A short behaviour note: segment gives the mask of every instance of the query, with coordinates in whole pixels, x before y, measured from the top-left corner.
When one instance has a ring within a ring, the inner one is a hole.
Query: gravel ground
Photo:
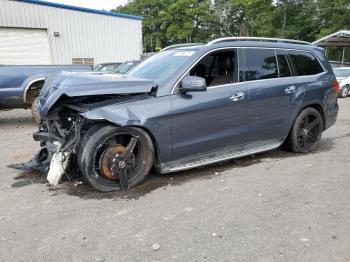
[[[39,147],[31,138],[31,134],[36,128],[32,121],[28,110],[0,111],[0,128],[2,137],[0,144],[0,261],[294,261],[350,261],[350,161],[350,98],[340,100],[340,113],[337,124],[324,133],[322,141],[317,150],[311,154],[299,155],[278,150],[221,164],[168,175],[152,174],[142,185],[127,192],[107,193],[94,192],[87,184],[76,181],[64,182],[55,191],[47,185],[44,177],[37,173],[17,172],[6,167],[8,163],[27,161]]]

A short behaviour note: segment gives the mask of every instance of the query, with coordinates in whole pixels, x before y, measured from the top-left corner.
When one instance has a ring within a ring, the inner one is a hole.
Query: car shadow
[[[24,126],[22,125],[28,126],[26,125],[34,126],[35,124],[35,123],[32,117],[20,117],[16,118],[12,117],[0,117],[0,127],[1,125],[6,126],[6,125],[8,126],[12,125],[17,126]]]
[[[118,191],[102,193],[95,190],[81,177],[61,182],[57,188],[47,187],[52,196],[63,194],[79,197],[85,199],[127,199],[125,200],[137,199],[157,189],[167,190],[172,187],[184,184],[193,180],[206,179],[210,179],[227,170],[233,170],[237,168],[242,168],[258,164],[267,160],[272,161],[278,161],[285,158],[289,158],[302,157],[311,154],[315,154],[332,150],[334,142],[332,138],[323,138],[314,152],[306,154],[298,154],[289,152],[282,149],[276,149],[271,151],[258,154],[237,159],[229,160],[206,166],[195,168],[190,170],[167,174],[159,174],[153,171],[149,174],[143,183],[126,191]],[[36,171],[29,172],[21,172],[13,179],[17,180],[10,186],[17,188],[34,184],[48,184],[46,180],[46,175]],[[346,135],[350,136],[350,133]]]

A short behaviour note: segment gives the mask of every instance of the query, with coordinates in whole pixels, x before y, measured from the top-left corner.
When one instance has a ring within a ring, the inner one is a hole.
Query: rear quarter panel
[[[307,91],[305,101],[305,103],[310,104],[314,102],[316,103],[316,100],[320,101],[323,109],[324,115],[324,125],[326,129],[333,125],[336,121],[337,115],[338,115],[339,107],[337,100],[337,94],[332,86],[336,78],[334,74],[333,69],[331,65],[325,56],[323,48],[315,47],[314,53],[317,57],[326,71],[322,74],[316,76],[315,82],[315,86],[306,90]]]
[[[307,76],[302,76],[296,77],[296,83],[304,86],[305,94],[303,101],[300,105],[300,107],[297,111],[295,117],[294,115],[293,120],[290,124],[290,128],[293,124],[295,119],[302,109],[309,106],[317,105],[322,107],[323,113],[324,123],[325,129],[329,127],[334,124],[337,116],[338,110],[337,95],[335,91],[332,87],[333,82],[336,80],[332,69],[328,62],[323,55],[318,54],[319,59],[323,66],[326,71],[317,75]]]

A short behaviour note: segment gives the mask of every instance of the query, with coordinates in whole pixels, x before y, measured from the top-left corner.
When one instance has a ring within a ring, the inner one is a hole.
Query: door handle
[[[288,94],[290,94],[295,93],[296,89],[297,88],[293,85],[291,86],[290,86],[285,89],[285,93]]]
[[[240,92],[233,94],[230,98],[231,101],[234,102],[243,100],[245,96],[244,92]]]

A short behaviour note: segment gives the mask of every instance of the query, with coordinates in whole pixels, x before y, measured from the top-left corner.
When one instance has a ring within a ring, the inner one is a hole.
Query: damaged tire
[[[144,130],[134,127],[119,127],[108,125],[107,126],[91,127],[85,134],[82,140],[78,154],[78,162],[79,168],[87,181],[96,189],[103,192],[113,191],[123,189],[128,189],[142,182],[151,170],[154,162],[154,148],[152,140],[148,134]]]

